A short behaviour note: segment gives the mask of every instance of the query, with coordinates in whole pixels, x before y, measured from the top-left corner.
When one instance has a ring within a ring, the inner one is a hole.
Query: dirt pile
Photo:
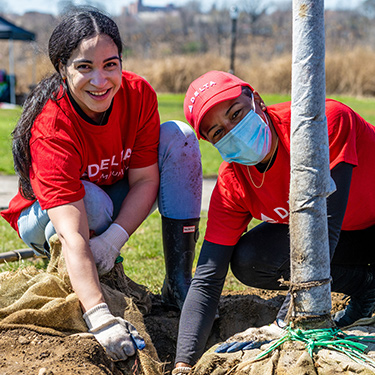
[[[94,338],[87,336],[76,336],[52,335],[35,330],[13,327],[13,329],[1,330],[0,335],[0,375],[28,374],[26,375],[91,374],[99,375],[106,374],[129,374],[129,365],[121,362],[112,362],[106,355],[104,351]],[[277,293],[250,288],[247,293],[235,295],[225,295],[221,297],[219,308],[220,317],[215,323],[207,345],[207,349],[213,345],[226,339],[236,333],[244,330],[251,326],[258,327],[272,322],[283,300],[283,296]],[[159,295],[152,295],[152,308],[150,313],[144,317],[144,323],[158,354],[160,360],[165,363],[165,373],[169,372],[173,367],[176,346],[179,314],[176,310],[166,310],[161,303]],[[343,307],[342,295],[333,294],[333,310],[337,311]],[[133,375],[139,373],[140,362],[133,358],[131,366]]]

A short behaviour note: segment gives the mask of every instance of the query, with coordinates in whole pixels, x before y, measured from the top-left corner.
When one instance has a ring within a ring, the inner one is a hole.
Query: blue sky
[[[6,10],[16,13],[22,14],[28,11],[36,11],[57,14],[57,0],[18,0],[14,1],[8,0],[0,0],[0,4],[6,4]],[[359,5],[364,0],[325,0],[325,8],[353,8]],[[122,7],[132,2],[134,0],[111,0],[106,2],[106,10],[113,15],[119,14]],[[169,3],[172,3],[176,5],[181,5],[187,2],[184,0],[143,0],[144,5],[157,6],[163,6]],[[239,0],[205,0],[204,4],[209,8],[215,1],[219,8],[224,4],[226,5],[239,3]],[[284,2],[286,0],[272,0],[273,3]],[[84,1],[80,2],[84,4]]]

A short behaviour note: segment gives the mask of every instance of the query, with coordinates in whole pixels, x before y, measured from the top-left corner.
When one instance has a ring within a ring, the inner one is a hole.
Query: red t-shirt
[[[142,78],[131,72],[123,72],[121,87],[114,97],[112,109],[107,124],[100,126],[88,123],[76,112],[67,95],[56,101],[49,100],[42,111],[33,124],[30,145],[32,161],[30,172],[31,185],[42,209],[46,209],[77,201],[83,198],[85,193],[81,179],[88,180],[98,185],[110,185],[121,179],[126,175],[129,168],[140,168],[149,166],[157,162],[157,152],[159,140],[160,120],[158,111],[156,94],[149,84]],[[11,201],[8,209],[0,213],[17,231],[17,221],[21,211],[34,202],[25,199],[18,193]]]
[[[240,164],[223,162],[220,167],[218,180],[211,198],[205,239],[211,242],[223,245],[235,245],[253,217],[266,222],[287,224],[289,220],[290,149],[290,120],[291,116],[290,102],[274,105],[268,107],[268,112],[279,138],[279,144],[276,158],[272,166],[266,173],[264,183],[261,188],[255,188],[249,177],[249,171],[255,184],[259,186],[262,180],[262,174],[253,166],[248,167]],[[354,165],[348,203],[342,227],[343,230],[357,230],[366,228],[375,224],[375,151],[375,128],[347,106],[334,100],[326,99],[326,108],[330,156],[330,170],[342,161]]]

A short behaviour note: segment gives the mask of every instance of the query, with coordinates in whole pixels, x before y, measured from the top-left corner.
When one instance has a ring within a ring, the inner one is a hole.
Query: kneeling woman
[[[13,152],[16,171],[20,178],[20,191],[2,215],[16,229],[23,240],[38,252],[49,254],[48,240],[56,232],[60,240],[71,283],[80,301],[86,323],[97,339],[114,359],[124,360],[136,351],[131,336],[137,335],[135,329],[129,330],[129,325],[114,319],[104,300],[98,277],[112,269],[123,245],[148,215],[158,195],[159,210],[163,218],[163,226],[167,274],[163,288],[163,298],[167,303],[181,307],[189,286],[200,212],[201,170],[198,142],[192,129],[185,123],[172,121],[160,125],[156,94],[148,82],[136,74],[122,69],[122,42],[116,24],[102,12],[90,9],[75,9],[64,18],[52,33],[49,43],[49,55],[56,72],[38,84],[25,103],[23,113],[13,133]],[[198,183],[198,190],[190,181]]]
[[[290,279],[290,255],[288,229],[290,166],[290,103],[283,103],[265,107],[261,98],[248,83],[228,73],[212,71],[198,78],[190,85],[185,98],[184,106],[186,118],[196,131],[198,138],[206,139],[217,148],[224,160],[220,167],[218,180],[212,195],[208,215],[207,229],[196,271],[181,314],[177,349],[175,374],[186,373],[202,354],[215,317],[217,307],[229,265],[237,278],[248,286],[275,290],[280,289],[279,278]],[[328,199],[328,219],[331,262],[332,290],[352,296],[348,307],[334,318],[338,326],[348,325],[360,318],[370,316],[375,308],[375,253],[372,245],[375,232],[375,177],[373,161],[375,157],[375,128],[347,106],[337,101],[326,99],[326,113],[329,138],[330,170],[337,189]],[[278,314],[276,322],[281,326],[285,318],[289,301],[288,296]],[[252,218],[263,220],[261,224],[247,232],[247,226]]]

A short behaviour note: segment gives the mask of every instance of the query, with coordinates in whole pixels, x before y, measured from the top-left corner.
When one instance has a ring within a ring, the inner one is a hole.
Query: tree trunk
[[[291,132],[291,161],[290,206],[291,276],[291,306],[289,320],[296,326],[307,329],[320,327],[325,328],[334,326],[330,317],[331,303],[330,268],[326,197],[334,190],[329,169],[329,157],[328,136],[325,113],[325,63],[324,0],[293,0],[293,38]]]

